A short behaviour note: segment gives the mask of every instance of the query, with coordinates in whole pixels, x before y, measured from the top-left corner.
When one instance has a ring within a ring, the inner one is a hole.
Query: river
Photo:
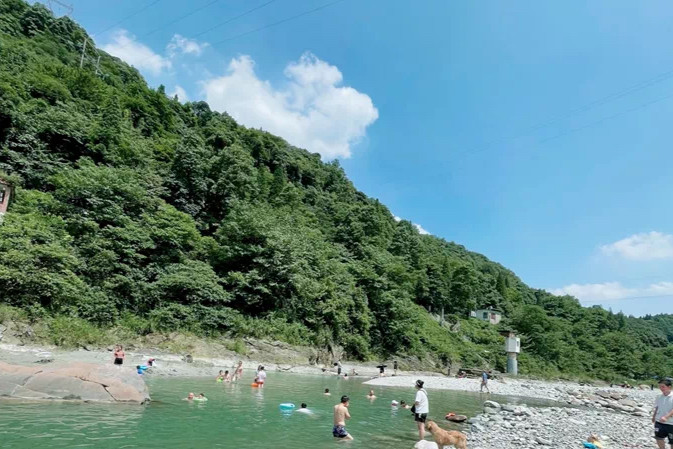
[[[332,376],[313,376],[270,372],[265,389],[251,388],[249,381],[232,384],[215,382],[214,378],[147,378],[153,401],[149,406],[0,401],[0,447],[30,449],[43,448],[55,449],[89,447],[101,449],[138,448],[182,449],[201,448],[307,448],[316,449],[342,447],[331,435],[333,407],[343,393],[351,397],[350,411],[352,418],[347,424],[347,429],[356,439],[346,444],[349,449],[411,449],[417,440],[417,431],[410,411],[391,407],[392,399],[413,402],[414,388],[374,387],[377,399],[370,401],[365,397],[370,388],[356,379],[345,380]],[[429,390],[430,416],[446,427],[461,428],[445,421],[442,417],[449,411],[470,416],[478,412],[487,396],[474,393]],[[307,403],[313,414],[285,413],[279,409],[279,403]],[[201,403],[183,401],[189,392],[204,393],[210,401]],[[516,398],[495,397],[490,399],[516,403]],[[330,388],[332,396],[323,395],[324,388]]]

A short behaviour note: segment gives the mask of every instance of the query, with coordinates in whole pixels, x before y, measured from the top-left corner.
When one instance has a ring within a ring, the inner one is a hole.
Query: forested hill
[[[579,306],[578,300],[528,288],[509,270],[454,243],[419,233],[409,221],[396,221],[386,206],[356,190],[337,162],[323,163],[318,155],[293,147],[279,137],[238,125],[228,114],[214,112],[203,102],[183,104],[166,96],[164,88],[150,89],[136,70],[89,44],[82,69],[79,62],[86,32],[66,16],[55,19],[45,7],[16,0],[0,0],[0,175],[18,188],[0,230],[0,300],[6,309],[19,307],[27,318],[48,323],[52,330],[120,327],[141,334],[179,330],[209,336],[272,338],[318,346],[341,345],[352,359],[379,359],[393,354],[417,356],[444,364],[503,369],[505,358],[500,330],[512,328],[523,337],[522,373],[579,373],[607,378],[625,376],[642,378],[673,373],[673,316],[639,319]],[[469,311],[487,306],[503,310],[506,320],[498,327],[468,319]],[[440,324],[436,316],[443,308],[447,322]],[[100,68],[93,64],[100,54]]]

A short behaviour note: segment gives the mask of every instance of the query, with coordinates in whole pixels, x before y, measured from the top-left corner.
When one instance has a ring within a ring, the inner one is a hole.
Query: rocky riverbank
[[[562,382],[544,381],[515,378],[508,378],[499,380],[490,380],[488,386],[491,394],[510,396],[516,396],[540,399],[545,399],[575,406],[586,406],[605,407],[617,410],[634,413],[639,413],[643,411],[635,408],[640,404],[651,404],[659,393],[657,389],[652,392],[649,388],[643,389],[635,389],[611,388],[607,385],[599,386],[580,385],[573,382]],[[480,392],[480,379],[454,378],[435,376],[420,376],[425,382],[425,388],[429,390],[435,389]],[[371,379],[365,383],[374,386],[412,387],[420,374],[394,376]]]
[[[149,358],[156,358],[156,366],[146,373],[150,376],[165,377],[188,377],[215,376],[219,370],[231,370],[241,360],[246,373],[256,370],[258,365],[263,364],[268,372],[285,372],[303,374],[319,374],[335,372],[335,368],[327,364],[320,363],[311,358],[311,354],[298,351],[295,347],[281,343],[255,342],[256,351],[248,351],[245,355],[225,350],[215,352],[215,356],[198,355],[200,350],[193,353],[176,354],[153,348],[148,348],[126,351],[125,366],[146,365]],[[0,362],[31,366],[47,366],[51,364],[63,364],[81,362],[103,365],[111,365],[113,360],[112,348],[101,350],[64,350],[52,347],[26,346],[11,344],[0,344]],[[350,373],[352,369],[356,370],[360,378],[370,378],[378,373],[378,369],[373,364],[343,363],[342,367],[343,373]]]
[[[468,444],[471,449],[529,449],[550,446],[561,448],[581,448],[589,436],[593,434],[599,436],[602,447],[617,448],[635,448],[656,447],[652,436],[653,430],[650,418],[643,416],[635,416],[631,413],[602,407],[594,408],[579,408],[561,407],[535,408],[522,405],[501,405],[493,401],[485,401],[484,406],[484,413],[469,419],[470,429],[468,433]],[[649,404],[640,404],[650,412],[651,408]]]

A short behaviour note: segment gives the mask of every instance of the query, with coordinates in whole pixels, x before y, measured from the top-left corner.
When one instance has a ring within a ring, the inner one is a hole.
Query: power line
[[[176,23],[214,4],[222,0],[214,0],[204,5],[185,14],[159,27],[141,36],[142,37],[146,37],[168,26]]]
[[[662,295],[653,295],[637,296],[617,298],[609,299],[605,299],[595,300],[587,299],[583,300],[584,302],[595,303],[600,303],[614,301],[634,300],[639,299],[648,299],[666,298],[673,297],[673,294],[664,294]]]
[[[277,0],[270,0],[263,4],[246,11],[236,16],[226,20],[225,21],[214,26],[195,35],[194,36],[195,38],[207,33],[222,26],[231,22],[247,15],[272,3]]]
[[[479,145],[473,146],[457,154],[458,157],[463,156],[470,153],[474,153],[486,150],[496,143],[500,143],[518,139],[527,135],[531,132],[533,132],[578,114],[592,109],[610,102],[624,97],[630,94],[670,79],[673,78],[673,70],[662,73],[656,76],[630,86],[622,90],[598,99],[584,105],[575,108],[565,113],[556,115],[544,121],[523,129],[514,136],[508,137],[501,137]]]
[[[298,14],[281,20],[246,32],[233,36],[212,44],[214,46],[222,44],[239,38],[251,34],[276,26],[281,24],[321,10],[333,5],[342,2],[346,0],[337,0],[318,7]]]
[[[116,27],[120,24],[127,20],[144,11],[148,9],[161,1],[162,0],[155,0],[140,9],[129,15],[123,18],[106,28],[96,33],[92,34],[92,37],[97,36],[106,32]]]
[[[652,105],[668,99],[673,98],[673,93],[672,93],[640,105],[611,115],[589,123],[582,126],[565,131],[558,134],[542,140],[537,143],[541,144],[577,132],[600,124],[604,122],[628,113],[648,107]]]
[[[72,5],[70,4],[65,3],[59,0],[46,0],[49,10],[55,15],[53,5],[54,4],[61,6],[66,11],[65,16],[69,16],[73,13],[74,9]]]

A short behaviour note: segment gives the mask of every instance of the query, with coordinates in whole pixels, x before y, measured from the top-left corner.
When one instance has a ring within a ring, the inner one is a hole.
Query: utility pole
[[[87,41],[89,39],[85,38],[84,41],[83,45],[81,58],[80,63],[80,70],[83,66],[83,65],[85,54],[86,47]]]

